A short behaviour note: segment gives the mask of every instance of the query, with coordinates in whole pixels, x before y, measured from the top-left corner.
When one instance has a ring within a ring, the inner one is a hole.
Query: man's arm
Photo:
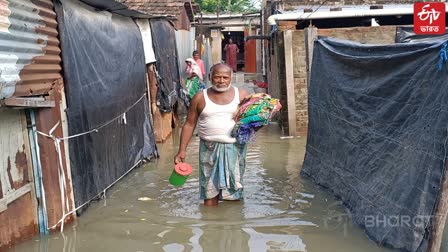
[[[239,88],[238,87],[239,93],[240,102],[245,98],[249,96],[249,94],[245,89]]]
[[[180,162],[185,162],[186,158],[186,149],[191,139],[198,120],[199,115],[198,108],[199,101],[201,100],[203,95],[202,92],[200,92],[194,96],[191,102],[188,112],[186,121],[182,129],[180,139],[180,144],[178,152],[174,159],[174,163],[176,164]]]

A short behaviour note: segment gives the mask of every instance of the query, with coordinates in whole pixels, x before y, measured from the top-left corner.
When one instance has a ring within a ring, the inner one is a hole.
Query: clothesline
[[[61,227],[60,231],[63,232],[65,219],[100,195],[103,194],[105,198],[106,189],[108,189],[122,178],[137,166],[142,161],[139,161],[133,166],[124,174],[122,176],[112,183],[100,193],[96,195],[80,206],[66,213],[69,208],[69,200],[66,196],[66,192],[67,188],[65,177],[65,172],[63,167],[63,163],[60,143],[62,141],[98,132],[103,128],[109,125],[113,122],[119,119],[123,120],[124,124],[127,124],[126,113],[130,111],[134,107],[148,94],[144,93],[137,101],[130,106],[123,112],[112,119],[97,127],[75,135],[64,137],[57,137],[53,135],[54,132],[61,122],[59,120],[50,130],[48,134],[36,130],[37,133],[41,135],[52,139],[54,142],[57,154],[58,154],[58,172],[60,192],[61,196],[62,212],[62,218],[54,225],[47,230],[55,229],[59,223],[61,223]],[[45,198],[45,195],[42,196]]]

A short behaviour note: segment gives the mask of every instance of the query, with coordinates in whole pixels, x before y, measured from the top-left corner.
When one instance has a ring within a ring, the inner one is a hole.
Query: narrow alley
[[[190,155],[189,162],[194,166],[194,171],[183,187],[176,188],[168,183],[173,164],[173,158],[178,146],[178,131],[166,143],[158,145],[161,157],[136,169],[108,191],[105,199],[92,203],[83,216],[62,234],[58,233],[47,237],[37,237],[13,248],[8,252],[24,252],[43,251],[54,252],[67,251],[71,252],[82,251],[245,251],[365,251],[388,251],[368,240],[363,231],[352,224],[349,215],[338,201],[308,180],[299,176],[297,164],[302,164],[305,148],[306,138],[283,138],[276,123],[260,130],[254,143],[250,144],[247,157],[247,167],[245,177],[245,200],[241,202],[223,202],[216,208],[205,208],[198,197],[198,137],[194,138],[188,149]]]
[[[284,251],[317,252],[372,252],[377,251],[448,252],[448,84],[448,2],[353,0],[348,1],[260,0],[0,0],[0,252],[150,252],[154,251],[177,252],[259,252]]]

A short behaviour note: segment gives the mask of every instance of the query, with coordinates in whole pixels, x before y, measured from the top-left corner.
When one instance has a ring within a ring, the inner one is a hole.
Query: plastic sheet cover
[[[145,65],[142,41],[140,31],[132,19],[107,12],[98,12],[82,3],[66,0],[56,3],[56,8],[61,39],[65,85],[68,107],[67,111],[69,131],[71,136],[97,129],[99,131],[69,139],[70,161],[76,207],[80,206],[107,188],[143,158],[157,155],[153,133],[149,118],[148,100],[146,96]]]
[[[388,45],[366,45],[328,38],[319,38],[314,45],[311,79],[309,86],[309,127],[305,159],[301,173],[326,188],[343,201],[351,211],[352,220],[365,229],[368,236],[379,244],[400,249],[404,251],[425,251],[427,247],[432,225],[432,219],[440,191],[444,172],[447,142],[448,109],[448,68],[445,62],[442,70],[438,70],[439,56],[442,46],[441,42],[429,43],[415,43]]]
[[[136,19],[135,21],[140,30],[142,36],[142,40],[144,49],[145,57],[145,63],[147,64],[152,63],[156,61],[155,54],[153,47],[151,30],[148,19]]]
[[[419,34],[419,35],[415,34],[414,29],[411,25],[411,27],[407,26],[399,27],[399,25],[396,29],[396,37],[395,42],[398,43],[419,42],[432,42],[436,40],[442,40],[447,41],[448,39],[448,34],[442,35],[423,35]]]
[[[181,90],[178,61],[178,55],[176,47],[176,38],[174,28],[168,21],[161,19],[155,19],[150,21],[153,40],[153,44],[157,60],[156,65],[159,76],[158,81],[157,105],[162,112],[171,112],[175,103],[178,99],[178,94]]]

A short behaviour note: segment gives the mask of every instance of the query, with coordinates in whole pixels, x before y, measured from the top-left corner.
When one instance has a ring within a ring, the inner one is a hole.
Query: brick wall
[[[297,122],[296,126],[298,135],[305,136],[307,132],[308,122],[307,73],[307,68],[305,32],[306,31],[300,30],[293,32],[293,64],[296,104],[296,118]],[[350,40],[363,43],[382,44],[389,44],[394,43],[396,26],[382,26],[378,27],[358,27],[350,28],[328,29],[318,29],[318,35]],[[283,58],[279,58],[279,61],[283,61],[283,65],[279,64],[280,83],[279,81],[282,96],[282,103],[286,108],[286,79],[284,71],[284,54]],[[287,123],[287,115],[282,115],[282,121]]]
[[[296,131],[298,135],[305,136],[307,132],[308,119],[307,86],[306,56],[305,35],[304,30],[301,30],[293,32],[293,44],[292,48],[294,53],[293,60],[294,86],[296,100],[295,104],[296,114]]]
[[[381,44],[394,44],[395,38],[396,26],[377,26],[375,27],[356,27],[352,28],[330,29],[318,29],[318,35],[337,38],[350,40],[362,43]]]

